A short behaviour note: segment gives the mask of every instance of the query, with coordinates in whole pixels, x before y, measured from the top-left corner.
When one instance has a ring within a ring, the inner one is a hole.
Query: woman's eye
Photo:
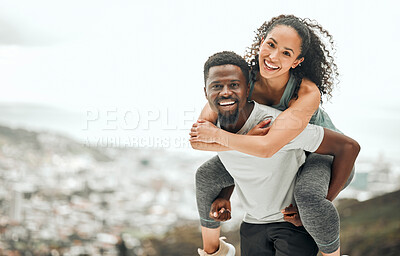
[[[267,44],[271,47],[274,47],[274,44],[273,43],[269,43]]]
[[[289,52],[285,51],[284,53],[283,51],[283,54],[289,57],[291,56]]]

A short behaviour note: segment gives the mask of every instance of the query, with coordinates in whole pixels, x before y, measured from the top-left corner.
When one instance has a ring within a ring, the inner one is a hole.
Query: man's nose
[[[229,87],[229,85],[225,85],[222,90],[221,93],[221,94],[225,96],[233,94],[232,93],[232,92]]]

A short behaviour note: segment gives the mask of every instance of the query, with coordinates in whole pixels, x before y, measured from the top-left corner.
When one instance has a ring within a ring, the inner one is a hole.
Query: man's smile
[[[234,99],[218,99],[217,102],[217,106],[223,111],[230,111],[237,108],[237,106],[238,100]]]
[[[236,103],[236,101],[232,100],[221,100],[223,101],[219,101],[218,104],[221,106],[225,106],[232,105]]]

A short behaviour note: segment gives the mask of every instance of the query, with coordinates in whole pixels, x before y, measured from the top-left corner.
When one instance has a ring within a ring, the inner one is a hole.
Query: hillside
[[[95,148],[85,147],[83,144],[62,135],[48,132],[35,132],[22,129],[15,129],[0,125],[0,146],[5,150],[4,154],[11,158],[24,162],[28,159],[35,163],[42,160],[43,156],[55,154],[62,155],[86,155],[98,161],[110,161],[111,159],[106,153]]]
[[[396,191],[367,201],[361,202],[354,200],[341,200],[338,208],[341,218],[341,232],[342,254],[354,256],[396,256],[400,255],[400,216],[399,212],[400,208],[400,191]],[[172,255],[180,256],[193,255],[196,253],[196,249],[201,246],[201,237],[198,226],[194,225],[179,227],[169,232],[165,237],[156,239],[155,238],[144,241],[144,247],[147,252],[153,252],[153,255],[161,255],[165,256]],[[236,246],[237,252],[239,252],[239,231],[222,234],[228,237],[228,240]],[[240,256],[240,253],[235,254]]]
[[[354,256],[382,255],[389,256],[400,255],[400,195],[400,191],[396,191],[364,202],[358,202],[354,200],[347,200],[340,203],[338,208],[341,218],[341,231],[342,253]]]

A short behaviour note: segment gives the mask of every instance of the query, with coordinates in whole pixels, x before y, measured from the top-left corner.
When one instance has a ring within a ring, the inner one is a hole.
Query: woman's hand
[[[262,121],[251,129],[247,134],[248,135],[263,136],[267,134],[269,132],[270,128],[271,127],[265,127],[270,124],[271,120],[272,119],[267,119]]]
[[[191,137],[189,140],[192,142],[216,143],[218,143],[217,138],[217,131],[220,129],[215,126],[215,125],[208,121],[200,119],[195,123],[192,125],[191,132],[189,133]]]

